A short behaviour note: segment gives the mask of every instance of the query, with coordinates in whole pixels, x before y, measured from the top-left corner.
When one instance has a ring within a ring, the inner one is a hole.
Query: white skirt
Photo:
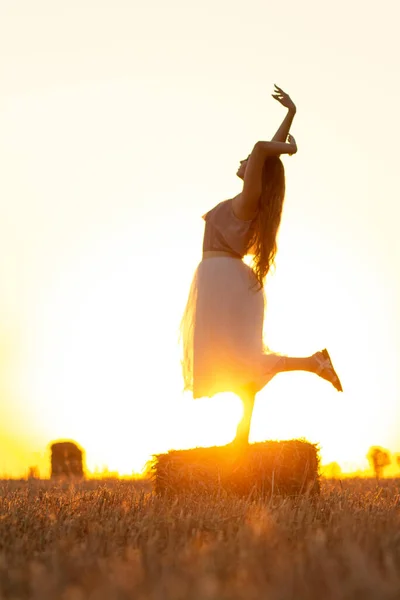
[[[183,355],[182,364],[185,389],[193,392],[193,398],[208,397],[221,392],[233,392],[240,395],[243,390],[251,388],[255,393],[263,388],[275,375],[275,368],[284,355],[270,352],[263,342],[263,328],[265,305],[264,290],[260,290],[254,272],[242,260],[232,257],[221,256],[203,259],[196,270],[181,324],[181,337],[183,344]]]

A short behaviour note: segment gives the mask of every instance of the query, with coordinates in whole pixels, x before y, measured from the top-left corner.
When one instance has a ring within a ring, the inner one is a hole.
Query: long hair
[[[277,234],[280,224],[285,194],[285,173],[283,164],[278,156],[273,156],[266,159],[263,167],[262,176],[262,191],[260,199],[258,215],[255,221],[251,238],[248,245],[248,249],[253,254],[252,267],[261,290],[263,288],[265,278],[269,271],[272,265],[275,267],[275,259],[277,251]]]

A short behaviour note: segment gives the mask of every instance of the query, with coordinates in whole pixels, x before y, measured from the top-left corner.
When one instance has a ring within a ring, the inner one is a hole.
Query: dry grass
[[[399,480],[386,480],[379,487],[373,480],[345,480],[341,486],[340,482],[322,482],[321,496],[290,498],[273,497],[267,500],[245,499],[234,496],[193,498],[189,496],[171,500],[152,494],[149,483],[119,482],[104,484],[87,482],[74,487],[61,487],[48,482],[0,483],[0,598],[47,600],[122,600],[126,599],[177,600],[267,599],[272,600],[397,600],[400,596],[400,577]]]
[[[318,446],[303,440],[290,440],[288,441],[268,441],[237,448],[231,445],[206,448],[196,448],[188,450],[173,450],[165,454],[157,454],[153,467],[154,484],[156,493],[176,496],[186,493],[214,495],[223,492],[227,492],[242,496],[251,497],[268,496],[272,493],[288,496],[304,493],[311,494],[319,494],[319,463]]]

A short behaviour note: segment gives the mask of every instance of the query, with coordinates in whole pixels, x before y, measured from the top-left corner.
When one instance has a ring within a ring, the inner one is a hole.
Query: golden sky
[[[242,183],[235,177],[238,163],[259,139],[271,139],[286,112],[271,96],[274,82],[290,93],[298,108],[292,130],[300,149],[295,157],[285,157],[287,192],[280,235],[276,274],[267,283],[266,342],[282,354],[307,355],[327,346],[346,391],[340,395],[328,383],[308,373],[279,374],[257,397],[251,440],[303,437],[320,443],[323,462],[338,461],[344,470],[364,466],[369,445],[378,444],[400,452],[399,370],[400,298],[399,187],[400,91],[398,34],[399,10],[397,0],[374,2],[340,0],[332,5],[313,0],[279,2],[218,0],[154,2],[81,0],[1,0],[0,13],[0,474],[17,476],[36,463],[45,475],[47,444],[57,438],[74,438],[86,449],[88,467],[129,473],[139,469],[153,452],[231,441],[240,412],[240,402],[230,394],[194,402],[182,390],[177,332],[193,272],[201,256],[204,211],[239,192]]]

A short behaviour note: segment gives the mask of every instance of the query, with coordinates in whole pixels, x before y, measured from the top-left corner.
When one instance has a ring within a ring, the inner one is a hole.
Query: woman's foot
[[[311,357],[314,359],[315,367],[315,373],[326,380],[332,383],[337,390],[342,392],[343,390],[341,383],[337,374],[334,368],[327,349],[323,349],[323,350],[316,353]]]

